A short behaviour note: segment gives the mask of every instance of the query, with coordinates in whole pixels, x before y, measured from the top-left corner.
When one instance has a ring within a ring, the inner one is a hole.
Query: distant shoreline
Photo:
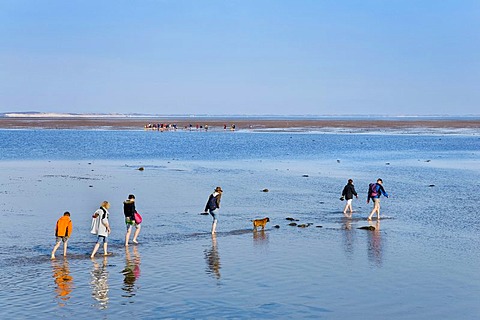
[[[251,130],[266,131],[278,129],[285,131],[291,130],[296,131],[300,130],[307,131],[312,130],[337,129],[350,130],[361,129],[369,131],[391,130],[426,129],[480,130],[480,119],[476,118],[454,119],[439,118],[429,119],[402,118],[388,119],[340,119],[336,118],[320,119],[313,119],[292,117],[291,119],[285,118],[280,119],[276,118],[246,117],[210,117],[206,116],[198,117],[106,117],[36,117],[0,117],[0,129],[78,129],[129,130],[143,130],[146,124],[176,124],[179,129],[206,125],[215,131],[222,130],[226,126],[228,130],[234,123],[237,130]]]

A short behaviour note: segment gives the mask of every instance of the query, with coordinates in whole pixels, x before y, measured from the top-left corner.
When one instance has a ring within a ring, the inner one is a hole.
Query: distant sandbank
[[[271,129],[294,130],[302,129],[315,130],[320,130],[328,128],[346,129],[385,130],[430,129],[461,129],[478,130],[480,126],[480,119],[424,119],[418,120],[409,118],[404,120],[400,119],[391,120],[375,119],[291,119],[232,118],[210,117],[171,117],[145,118],[137,117],[133,118],[105,117],[41,117],[37,118],[31,117],[18,117],[12,118],[0,118],[0,129],[7,129],[84,129],[140,130],[148,124],[176,124],[179,129],[206,125],[213,130],[223,129],[225,125],[229,129],[234,123],[236,130],[267,130]]]

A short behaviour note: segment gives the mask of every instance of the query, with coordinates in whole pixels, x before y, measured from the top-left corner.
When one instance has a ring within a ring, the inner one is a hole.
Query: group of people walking
[[[367,219],[371,220],[374,214],[377,213],[377,220],[380,220],[380,200],[381,194],[387,198],[389,197],[383,186],[383,180],[379,178],[375,183],[370,183],[369,188],[367,194],[367,204],[372,200],[374,204],[373,208],[369,215]],[[358,195],[353,184],[353,180],[349,179],[342,192],[341,201],[346,200],[346,204],[344,208],[343,213],[347,218],[351,218],[353,213],[352,202],[354,195],[358,200]]]
[[[97,240],[90,257],[93,258],[103,243],[103,255],[109,255],[108,248],[108,237],[111,232],[109,221],[109,213],[110,203],[104,200],[92,216],[91,233],[97,235]],[[123,203],[126,228],[125,241],[125,246],[129,245],[132,228],[135,228],[132,241],[134,244],[138,244],[138,238],[141,228],[141,218],[135,208],[135,196],[131,193]],[[66,256],[68,240],[71,235],[73,226],[68,210],[57,222],[55,230],[56,242],[51,254],[51,258],[54,259],[57,250],[63,241],[63,255]],[[380,178],[374,183],[370,183],[367,195],[367,204],[372,200],[374,204],[367,220],[371,220],[374,214],[377,213],[377,220],[380,220],[380,199],[381,195],[389,198],[383,186],[383,182]],[[211,234],[215,234],[216,230],[221,199],[223,192],[222,187],[216,187],[212,194],[208,198],[204,211],[212,216]],[[346,204],[344,208],[343,212],[346,217],[351,218],[353,213],[352,203],[353,197],[359,198],[351,178],[349,179],[342,192],[341,200],[346,200]]]
[[[109,221],[109,213],[110,203],[107,201],[103,201],[98,209],[92,214],[91,233],[97,236],[97,240],[90,256],[93,259],[101,244],[103,244],[103,251],[104,255],[109,255],[108,248],[108,238],[111,232],[111,229]],[[135,207],[135,196],[131,193],[123,203],[126,228],[125,241],[125,246],[128,246],[131,234],[132,228],[136,228],[132,240],[133,243],[138,244],[137,238],[138,238],[141,228],[141,219]],[[68,240],[71,235],[73,227],[69,212],[65,212],[63,216],[57,221],[55,230],[56,242],[51,254],[51,258],[54,259],[57,250],[63,241],[63,255],[66,256],[68,243]]]

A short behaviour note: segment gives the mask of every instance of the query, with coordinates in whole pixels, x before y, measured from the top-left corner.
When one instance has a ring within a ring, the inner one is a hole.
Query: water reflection
[[[70,294],[73,289],[73,277],[71,276],[67,259],[62,259],[64,261],[52,260],[52,264],[53,276],[56,287],[55,286],[56,297],[58,300],[59,306],[63,307],[70,298]]]
[[[108,301],[109,299],[108,294],[109,290],[108,279],[109,275],[107,267],[107,258],[105,255],[101,264],[99,264],[96,260],[92,260],[93,264],[93,268],[91,272],[91,280],[92,296],[97,302],[96,307],[100,309],[106,309],[108,306]]]
[[[263,245],[267,243],[268,241],[268,237],[267,232],[266,234],[264,230],[258,230],[260,231],[254,230],[253,233],[253,240],[255,245]]]
[[[137,247],[133,245],[133,259],[130,250],[131,246],[127,246],[126,249],[125,267],[122,271],[124,278],[122,289],[126,292],[122,296],[127,298],[135,296],[137,289],[135,285],[135,281],[139,278],[140,274],[140,262],[141,262]]]
[[[375,221],[377,222],[369,221],[369,225],[375,227],[375,230],[368,233],[368,257],[371,262],[380,267],[382,266],[383,258],[383,252],[381,235],[380,228],[380,220]]]
[[[345,252],[348,257],[352,257],[354,250],[354,244],[353,246],[354,238],[354,234],[352,228],[352,223],[351,219],[345,218],[343,225],[343,241]]]
[[[218,280],[219,279],[221,278],[220,269],[221,267],[219,254],[218,252],[216,236],[215,234],[212,234],[212,242],[211,249],[207,250],[205,250],[205,259],[207,263],[207,268],[206,270],[207,274],[211,274],[215,276]]]

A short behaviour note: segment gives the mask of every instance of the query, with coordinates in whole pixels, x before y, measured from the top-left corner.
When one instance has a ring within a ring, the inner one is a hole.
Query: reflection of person
[[[68,240],[71,235],[73,227],[72,222],[70,218],[70,214],[67,210],[63,215],[57,222],[55,232],[56,239],[56,243],[51,253],[51,259],[55,259],[55,253],[60,246],[63,241],[63,254],[65,258],[67,253]]]
[[[97,235],[97,241],[92,252],[91,257],[92,258],[94,257],[99,248],[101,240],[103,243],[104,255],[108,255],[107,247],[108,243],[107,239],[111,231],[108,218],[109,218],[109,214],[108,210],[110,207],[109,201],[103,201],[99,209],[94,212],[92,223],[91,233]]]
[[[353,184],[353,180],[349,179],[342,192],[342,197],[344,197],[346,201],[346,204],[344,209],[343,212],[346,217],[352,217],[353,211],[352,204],[353,196],[358,197],[357,193]],[[346,214],[349,209],[350,211],[350,215]]]
[[[377,212],[377,220],[381,219],[380,218],[380,197],[382,193],[388,199],[388,195],[385,190],[383,186],[383,181],[379,178],[376,183],[371,183],[369,186],[368,194],[367,199],[367,204],[369,203],[370,199],[372,199],[374,203],[373,209],[368,217],[368,220],[371,220],[372,217],[375,212]]]
[[[68,260],[64,259],[60,264],[57,260],[52,261],[53,276],[56,286],[55,293],[56,291],[56,297],[62,301],[66,301],[70,299],[70,296],[69,296],[73,289],[73,278],[70,274],[68,263]],[[64,306],[63,302],[60,302],[60,306]]]
[[[374,223],[370,221],[369,220],[369,225],[374,226],[375,230],[371,232],[367,233],[369,234],[369,238],[368,255],[369,257],[375,264],[380,265],[382,264],[382,245],[380,229],[380,221],[378,220]]]
[[[220,187],[216,187],[216,188],[212,194],[210,195],[204,210],[205,212],[209,212],[211,216],[212,215],[213,219],[211,233],[213,234],[216,232],[217,218],[220,207],[220,202],[223,191]]]
[[[205,250],[205,258],[208,266],[207,273],[215,275],[216,278],[219,279],[221,278],[220,270],[221,266],[220,263],[220,259],[217,247],[216,235],[212,233],[212,245],[210,250]]]
[[[135,196],[132,194],[130,194],[127,200],[123,202],[124,207],[124,211],[126,227],[127,231],[126,230],[125,241],[125,246],[128,246],[130,236],[132,228],[133,227],[135,227],[135,230],[132,242],[136,244],[138,243],[137,238],[140,232],[141,226],[135,222],[135,217],[134,215],[136,211],[135,204]]]
[[[126,247],[126,258],[125,267],[122,272],[124,275],[124,284],[122,288],[128,295],[125,297],[130,297],[134,296],[135,288],[135,282],[140,275],[140,257],[136,246],[133,246],[133,260],[131,256],[129,247]]]
[[[108,279],[109,276],[107,266],[107,258],[108,257],[104,256],[103,261],[101,265],[95,260],[93,260],[93,268],[91,272],[91,276],[92,278],[91,282],[92,290],[92,295],[94,299],[98,302],[98,309],[106,309],[108,306],[108,301],[109,299],[108,294],[109,290]]]

